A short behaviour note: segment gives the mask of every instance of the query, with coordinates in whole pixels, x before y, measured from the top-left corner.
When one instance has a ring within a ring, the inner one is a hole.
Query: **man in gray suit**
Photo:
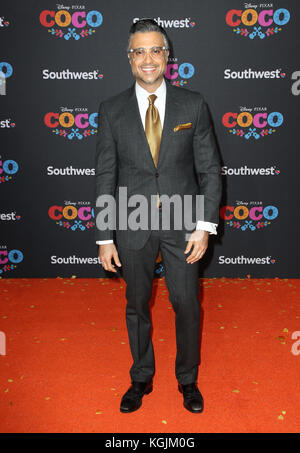
[[[177,352],[175,370],[179,390],[183,395],[184,408],[197,414],[203,411],[203,398],[196,384],[199,363],[200,307],[198,296],[199,261],[207,250],[209,234],[216,234],[221,193],[221,167],[207,105],[202,94],[167,84],[164,77],[169,54],[169,41],[164,29],[151,19],[143,19],[132,25],[129,35],[128,56],[132,71],[136,81],[132,87],[100,104],[96,156],[96,241],[99,245],[99,256],[104,269],[111,272],[121,271],[126,284],[126,319],[133,364],[130,370],[131,386],[122,398],[120,412],[133,412],[141,406],[143,395],[151,393],[155,368],[151,334],[149,303],[151,296],[156,259],[160,250],[165,268],[165,279],[172,305],[175,312]],[[167,211],[168,227],[164,229],[164,207],[173,196],[183,202],[186,196],[190,197],[189,211],[193,218],[193,230],[185,224],[178,228],[179,215],[175,208]],[[136,228],[138,218],[134,215],[135,197],[142,197],[148,206],[139,211],[139,215],[156,217],[159,227],[149,219],[146,227],[142,218],[140,229]],[[202,217],[197,217],[197,198],[200,194],[204,196],[204,208]],[[102,202],[104,196],[116,199],[116,209]],[[112,220],[109,228],[104,228],[105,215]],[[125,217],[128,221],[128,227],[120,226]],[[127,207],[127,197],[133,197]]]

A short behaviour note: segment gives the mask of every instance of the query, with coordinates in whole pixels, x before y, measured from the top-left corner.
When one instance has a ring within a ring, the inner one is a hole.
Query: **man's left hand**
[[[209,232],[201,230],[195,230],[191,235],[184,253],[186,254],[190,252],[193,246],[193,248],[192,253],[187,257],[186,262],[191,264],[197,261],[203,257],[205,253],[208,246],[209,234]]]

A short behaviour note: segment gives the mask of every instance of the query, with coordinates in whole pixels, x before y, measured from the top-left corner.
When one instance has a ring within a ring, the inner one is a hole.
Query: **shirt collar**
[[[142,98],[147,99],[149,95],[154,94],[159,98],[162,98],[166,96],[166,83],[164,77],[163,80],[160,86],[159,86],[155,92],[151,93],[150,93],[139,85],[137,81],[135,84],[135,90],[137,98]]]

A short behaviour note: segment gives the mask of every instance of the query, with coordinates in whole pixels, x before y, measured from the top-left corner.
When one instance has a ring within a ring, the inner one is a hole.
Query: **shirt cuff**
[[[101,241],[96,241],[96,244],[102,245],[107,244],[113,243],[113,240],[103,240]]]
[[[211,234],[217,234],[216,227],[217,229],[218,224],[213,223],[209,222],[202,221],[198,221],[196,225],[196,230],[202,230],[207,231]]]

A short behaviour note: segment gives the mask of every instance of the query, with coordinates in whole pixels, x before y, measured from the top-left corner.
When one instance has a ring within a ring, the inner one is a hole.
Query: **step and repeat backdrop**
[[[94,166],[99,102],[129,87],[133,80],[126,52],[129,27],[139,18],[153,18],[166,29],[174,48],[165,76],[169,83],[202,92],[209,106],[222,159],[223,191],[218,236],[211,239],[211,246],[203,261],[201,275],[208,277],[299,277],[299,244],[300,84],[299,40],[300,2],[293,0],[279,0],[273,3],[247,3],[237,0],[203,0],[195,1],[153,0],[149,2],[114,0],[95,0],[59,3],[51,0],[2,1],[0,7],[0,200],[0,277],[110,277],[99,264],[94,236]]]

